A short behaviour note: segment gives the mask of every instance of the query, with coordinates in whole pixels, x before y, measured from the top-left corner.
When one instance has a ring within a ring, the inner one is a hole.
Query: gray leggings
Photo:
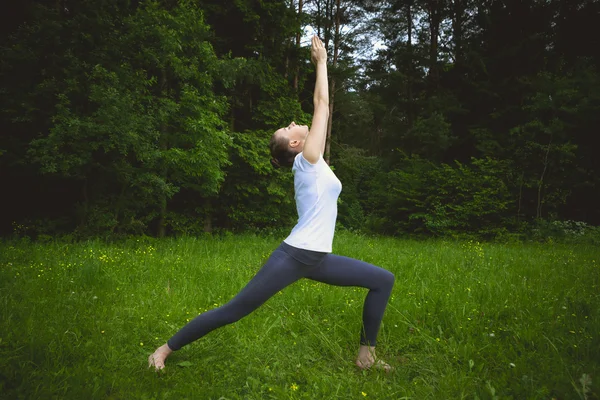
[[[363,310],[363,326],[360,339],[362,345],[375,346],[380,325],[394,282],[394,275],[388,271],[365,262],[341,256],[298,249],[282,243],[271,255],[265,264],[251,280],[232,300],[220,307],[208,311],[196,317],[176,333],[167,343],[172,350],[176,350],[202,337],[217,328],[236,322],[256,309],[278,292],[301,278],[305,278],[337,286],[356,286],[370,289],[365,300]]]

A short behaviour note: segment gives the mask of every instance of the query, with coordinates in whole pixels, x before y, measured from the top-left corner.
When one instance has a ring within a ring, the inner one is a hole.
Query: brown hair
[[[276,168],[285,167],[292,167],[295,157],[298,153],[293,150],[289,148],[289,140],[285,137],[276,133],[274,133],[270,141],[269,146],[272,158],[271,161],[272,166]]]

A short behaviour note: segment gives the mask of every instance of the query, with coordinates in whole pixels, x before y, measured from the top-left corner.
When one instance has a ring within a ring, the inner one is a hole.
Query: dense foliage
[[[586,0],[518,1],[438,0],[308,0],[238,0],[226,3],[209,0],[149,1],[34,0],[12,4],[2,16],[0,66],[2,104],[0,118],[0,174],[6,193],[0,228],[2,234],[50,235],[69,232],[81,236],[113,234],[195,234],[203,231],[290,228],[295,218],[290,171],[272,170],[266,146],[272,131],[292,120],[310,124],[314,71],[309,62],[304,32],[320,34],[329,50],[332,121],[326,156],[344,185],[339,210],[341,227],[389,234],[420,233],[430,235],[476,234],[490,238],[554,227],[552,221],[579,221],[579,226],[600,225],[600,160],[594,156],[600,113],[600,46],[592,45],[600,18],[600,3]]]

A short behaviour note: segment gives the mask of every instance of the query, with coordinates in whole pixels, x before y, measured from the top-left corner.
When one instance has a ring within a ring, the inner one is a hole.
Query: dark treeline
[[[490,238],[558,220],[600,225],[600,158],[595,157],[600,115],[600,2],[595,0],[284,0],[216,0],[124,1],[28,0],[5,6],[0,21],[1,112],[0,117],[0,177],[4,191],[0,233],[36,236],[73,233],[80,237],[111,234],[192,234],[215,230],[255,230],[292,227],[295,217],[290,172],[271,169],[266,143],[274,130],[291,122],[310,123],[314,75],[303,29],[320,34],[329,51],[332,122],[325,156],[345,186],[339,204],[339,224],[346,228],[386,234],[416,233],[434,235],[473,233]]]

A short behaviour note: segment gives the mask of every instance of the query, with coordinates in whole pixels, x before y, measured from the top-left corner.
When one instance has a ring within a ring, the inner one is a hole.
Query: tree
[[[26,31],[21,41],[27,41],[29,48],[16,43],[8,53],[10,58],[18,58],[21,52],[31,52],[41,58],[45,49],[34,48],[39,35],[45,35],[44,29],[59,29],[59,38],[77,31],[59,50],[65,59],[66,69],[52,64],[46,78],[42,75],[37,88],[50,87],[56,101],[44,106],[56,111],[43,122],[49,129],[31,141],[30,159],[39,165],[41,172],[54,174],[80,182],[82,189],[81,226],[95,219],[95,229],[121,229],[143,231],[152,220],[156,221],[158,235],[164,235],[168,202],[182,187],[202,195],[217,193],[224,174],[230,140],[222,117],[227,109],[224,99],[214,95],[212,84],[220,64],[207,40],[208,31],[200,11],[190,3],[182,1],[169,11],[156,2],[147,2],[127,16],[117,16],[117,9],[86,2],[78,13],[64,19],[59,16],[50,24],[40,23],[40,32]],[[36,89],[25,92],[25,104],[35,104],[45,93]],[[104,29],[98,29],[89,21],[92,9],[99,16]],[[84,52],[87,42],[96,42],[95,46]],[[24,111],[15,107],[15,114]]]

